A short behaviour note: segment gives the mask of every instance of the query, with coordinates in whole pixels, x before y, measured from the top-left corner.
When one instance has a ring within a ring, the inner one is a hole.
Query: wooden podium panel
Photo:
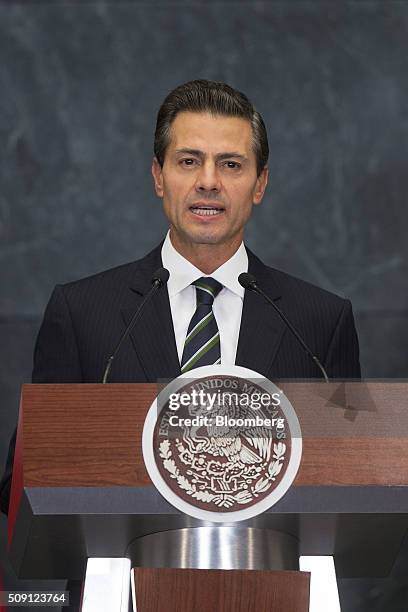
[[[135,541],[150,534],[201,527],[201,522],[185,515],[169,504],[152,485],[143,461],[142,432],[147,410],[162,386],[147,384],[96,384],[24,385],[23,389],[12,483],[12,499],[9,516],[9,558],[19,577],[34,579],[81,579],[87,557],[129,557],[134,566],[188,567],[178,561],[162,563],[142,562],[132,546]],[[408,527],[408,386],[406,382],[330,382],[281,382],[279,386],[297,411],[303,438],[303,457],[294,484],[280,501],[244,526],[284,533],[299,541],[299,555],[334,555],[338,577],[387,576],[390,571]],[[261,570],[271,565],[256,565]]]
[[[133,569],[137,612],[212,612],[216,611],[231,612],[309,612],[309,592],[310,574],[305,572],[287,571],[282,572],[249,570],[209,570],[158,568],[137,568]]]

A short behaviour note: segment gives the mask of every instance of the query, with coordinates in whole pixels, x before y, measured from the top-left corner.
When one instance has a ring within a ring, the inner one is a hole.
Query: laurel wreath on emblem
[[[213,503],[219,507],[229,508],[235,504],[248,504],[267,491],[272,485],[281,471],[285,460],[286,444],[281,441],[273,444],[271,439],[267,440],[256,438],[246,440],[253,448],[242,445],[240,438],[217,438],[216,443],[216,450],[214,450],[214,437],[211,441],[213,458],[209,459],[207,453],[209,443],[183,436],[183,441],[176,439],[175,444],[178,456],[178,460],[186,466],[186,475],[182,474],[173,457],[170,440],[166,439],[159,444],[159,453],[164,468],[186,494],[199,501],[207,503]],[[224,457],[224,461],[216,460],[216,456]]]

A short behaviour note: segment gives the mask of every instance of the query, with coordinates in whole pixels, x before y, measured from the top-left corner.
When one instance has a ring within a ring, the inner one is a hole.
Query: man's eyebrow
[[[202,151],[194,149],[185,148],[181,148],[176,150],[176,153],[187,154],[193,155],[199,157],[203,157],[204,155],[204,153]]]
[[[247,160],[247,157],[241,153],[234,151],[230,151],[232,152],[228,152],[217,154],[215,159],[220,160],[232,158],[237,158],[243,160]],[[176,149],[176,153],[181,154],[187,154],[196,156],[201,158],[205,157],[205,153],[201,150],[185,148]]]
[[[231,151],[233,152],[227,152],[217,155],[216,158],[220,160],[231,158],[237,158],[243,160],[243,161],[248,159],[245,155],[241,154],[242,153]]]

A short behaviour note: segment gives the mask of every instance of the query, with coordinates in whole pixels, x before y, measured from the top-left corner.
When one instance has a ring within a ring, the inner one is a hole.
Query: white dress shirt
[[[190,284],[201,277],[210,276],[222,284],[223,288],[213,302],[213,310],[220,334],[221,364],[226,365],[231,365],[235,364],[244,295],[244,288],[239,284],[238,279],[239,274],[248,271],[248,257],[243,242],[231,258],[210,275],[204,274],[190,262],[181,255],[173,246],[168,232],[161,251],[163,266],[168,269],[170,276],[167,285],[179,361],[181,362],[187,330],[191,319],[196,309],[196,288]]]

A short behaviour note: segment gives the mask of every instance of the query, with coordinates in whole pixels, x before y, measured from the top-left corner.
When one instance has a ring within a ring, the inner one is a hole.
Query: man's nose
[[[214,163],[209,162],[203,163],[198,174],[196,184],[196,191],[220,191],[221,185],[218,168]]]

